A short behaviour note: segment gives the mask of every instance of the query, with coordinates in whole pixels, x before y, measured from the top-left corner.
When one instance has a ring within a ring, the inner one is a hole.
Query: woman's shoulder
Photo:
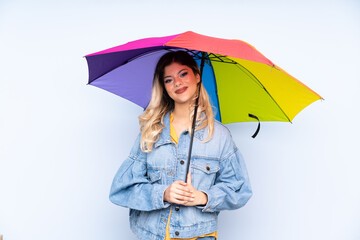
[[[231,133],[229,129],[223,124],[220,122],[216,120],[214,120],[214,136],[215,134],[221,136],[219,137],[224,137],[226,136],[231,138]]]
[[[230,131],[227,127],[220,122],[216,120],[214,122],[214,133],[213,138],[212,140],[220,146],[222,150],[222,154],[225,158],[233,153],[237,150],[237,147],[234,142]]]
[[[136,137],[131,148],[129,156],[130,157],[134,159],[138,158],[139,156],[140,155],[145,153],[141,150],[141,138],[142,134],[143,133],[139,132]]]

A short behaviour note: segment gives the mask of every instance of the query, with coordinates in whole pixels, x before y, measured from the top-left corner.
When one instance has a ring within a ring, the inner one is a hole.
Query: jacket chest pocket
[[[219,163],[217,160],[200,159],[192,159],[191,166],[191,170],[192,182],[193,186],[197,189],[208,189],[214,184],[216,176],[216,173],[220,170]]]

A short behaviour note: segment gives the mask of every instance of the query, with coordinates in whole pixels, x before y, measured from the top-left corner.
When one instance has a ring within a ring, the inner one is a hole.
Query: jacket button
[[[175,233],[176,236],[179,236],[180,233],[177,231]]]
[[[177,205],[175,208],[175,211],[179,211],[180,209]]]
[[[210,168],[207,164],[206,168],[209,172]]]
[[[182,161],[181,159],[180,164],[183,165],[184,163],[183,159]]]

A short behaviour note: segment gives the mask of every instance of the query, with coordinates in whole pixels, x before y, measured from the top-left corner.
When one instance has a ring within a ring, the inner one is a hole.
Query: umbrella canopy
[[[257,121],[248,114],[257,116],[260,121],[291,121],[299,112],[314,101],[321,99],[319,95],[277,66],[248,43],[238,40],[232,40],[210,37],[189,31],[184,33],[170,36],[142,39],[134,41],[85,56],[89,66],[89,84],[106,90],[131,101],[144,108],[148,105],[151,97],[151,89],[155,67],[161,56],[169,51],[180,50],[188,51],[199,63],[203,53],[206,57],[202,77],[204,86],[209,94],[212,104],[215,108],[215,118],[224,123]]]

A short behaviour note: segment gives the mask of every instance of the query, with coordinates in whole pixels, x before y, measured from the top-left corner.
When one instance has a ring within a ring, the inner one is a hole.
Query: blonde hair
[[[154,76],[152,90],[152,96],[149,104],[143,114],[139,116],[139,121],[141,136],[140,144],[142,152],[151,152],[153,148],[153,144],[158,141],[159,135],[165,127],[163,120],[164,116],[169,112],[173,110],[175,105],[173,99],[170,98],[165,89],[163,77],[165,67],[174,62],[190,67],[195,75],[200,73],[198,66],[195,61],[190,55],[183,51],[179,51],[175,52],[170,52],[162,56],[157,64]],[[198,106],[195,131],[207,127],[207,137],[204,142],[208,141],[212,138],[214,130],[214,120],[212,108],[209,99],[209,97],[201,81],[200,83],[190,105],[190,120],[192,121],[194,115],[195,101],[199,94],[198,90],[200,86],[200,96]],[[188,130],[191,134],[191,125]]]

